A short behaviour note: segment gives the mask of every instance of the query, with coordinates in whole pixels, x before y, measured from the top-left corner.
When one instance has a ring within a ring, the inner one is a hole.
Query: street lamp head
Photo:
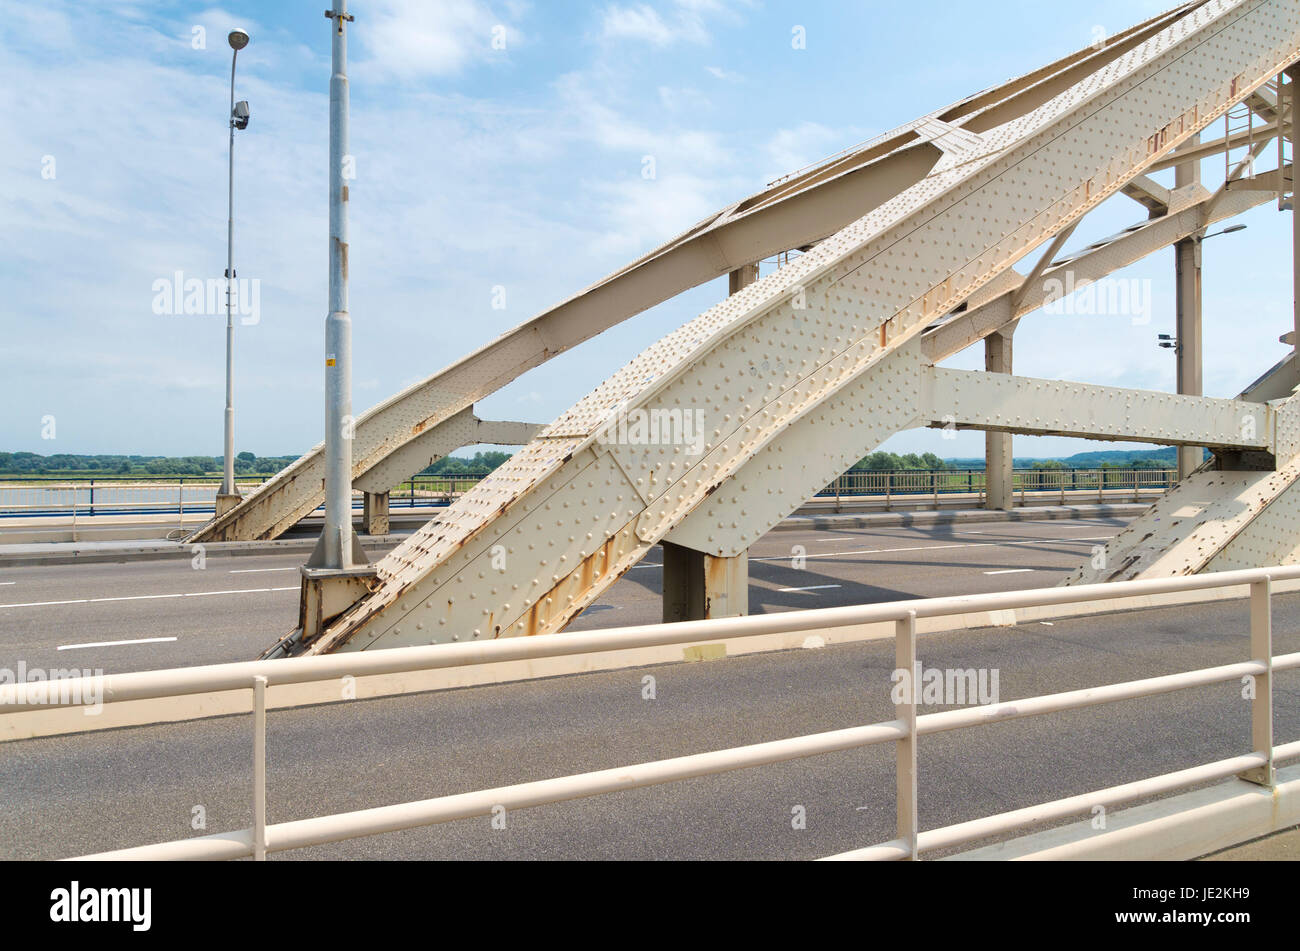
[[[1233,225],[1218,232],[1206,235],[1196,239],[1199,242],[1203,242],[1208,239],[1219,236],[1232,234],[1247,230],[1248,225],[1244,224]]]
[[[241,29],[233,29],[228,35],[228,40],[229,44],[233,50],[238,51],[246,47],[250,41],[250,37],[248,33]]]

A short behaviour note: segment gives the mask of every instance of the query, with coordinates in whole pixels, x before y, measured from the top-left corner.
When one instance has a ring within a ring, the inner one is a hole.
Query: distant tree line
[[[200,456],[173,457],[132,455],[92,455],[58,454],[46,456],[28,452],[0,452],[0,475],[22,476],[43,475],[88,476],[94,475],[143,476],[201,476],[221,473],[224,465],[222,457]],[[297,456],[259,457],[251,452],[241,452],[236,457],[234,467],[237,475],[269,475],[278,472],[297,459]]]
[[[1043,460],[1035,461],[1031,467],[1035,470],[1063,470],[1072,468],[1112,470],[1151,470],[1171,468],[1170,462],[1162,459],[1134,459],[1126,462],[1103,462],[1098,465],[1087,466],[1073,465],[1057,460]]]
[[[201,476],[220,475],[224,466],[223,457],[205,456],[177,457],[103,454],[97,455],[57,454],[46,456],[28,452],[0,452],[0,475],[89,477],[96,476]],[[498,451],[476,452],[472,458],[446,457],[423,471],[422,475],[455,475],[480,476],[488,474],[511,457],[510,453]],[[246,451],[238,453],[234,461],[236,475],[273,475],[296,461],[298,456],[263,457]]]
[[[445,457],[419,473],[421,475],[475,476],[483,476],[488,474],[512,457],[510,453],[498,451],[476,452],[473,457],[468,459],[453,456]]]
[[[912,470],[943,471],[953,468],[939,457],[932,453],[917,454],[913,453],[903,455],[887,452],[879,451],[862,458],[852,469],[859,471],[897,471]]]

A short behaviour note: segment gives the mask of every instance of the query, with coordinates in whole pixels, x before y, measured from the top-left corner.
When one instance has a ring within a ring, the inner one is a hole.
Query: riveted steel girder
[[[951,429],[969,428],[1029,435],[1055,435],[1176,445],[1210,445],[1226,449],[1270,452],[1275,440],[1275,411],[1271,406],[1240,400],[1224,400],[925,366],[913,343],[876,367],[788,431],[665,536],[668,541],[719,556],[740,554],[851,464],[900,431],[921,426]]]
[[[533,368],[609,328],[684,291],[778,253],[815,244],[900,195],[937,168],[945,168],[985,152],[986,133],[1064,93],[1106,65],[1127,56],[1200,4],[1199,0],[1163,14],[1043,68],[952,105],[799,172],[779,179],[757,194],[729,206],[636,261],[358,417],[353,442],[354,477],[363,475],[416,439]],[[323,459],[320,445],[191,537],[191,542],[273,539],[322,502]],[[397,482],[413,473],[398,473]]]
[[[1234,455],[1218,456],[1189,477],[1095,553],[1062,584],[1084,584],[1242,568],[1252,556],[1260,556],[1251,567],[1293,563],[1300,543],[1300,521],[1293,517],[1300,500],[1300,396],[1295,395],[1299,383],[1294,352],[1243,392],[1241,400],[1266,400],[1272,414],[1271,461],[1265,458],[1259,468],[1235,470],[1228,467]]]
[[[386,492],[438,460],[463,447],[480,444],[495,445],[523,445],[543,428],[538,424],[478,420],[470,406],[417,435],[393,452],[354,466],[353,488],[370,493]],[[309,465],[300,460],[246,497],[243,503],[190,537],[187,542],[274,538],[316,510],[324,501],[323,462],[314,449]],[[256,498],[261,498],[258,504],[245,504]]]
[[[647,350],[563,415],[527,447],[379,564],[379,586],[301,652],[356,650],[556,632],[660,540],[723,497],[738,499],[737,524],[760,519],[750,510],[766,493],[742,490],[748,478],[809,456],[814,464],[840,454],[837,447],[804,439],[822,415],[887,429],[915,414],[927,376],[919,339],[922,330],[994,282],[1026,253],[1058,234],[1300,57],[1300,6],[1293,0],[1211,0],[1190,6],[1152,35],[1113,58],[1081,63],[1065,87],[1012,98],[960,124],[974,138],[931,127],[911,158],[929,166],[913,184],[777,272],[742,290]],[[789,512],[803,500],[789,497],[771,507]]]
[[[1010,271],[1000,293],[986,296],[982,301],[972,300],[967,310],[926,331],[922,341],[927,360],[938,363],[980,341],[986,336],[1074,291],[1216,224],[1276,199],[1276,188],[1271,173],[1224,194],[1220,200],[1202,186],[1194,185],[1171,193],[1171,207],[1165,216],[1139,223],[1049,266],[1034,283]]]
[[[1047,435],[1227,449],[1272,451],[1274,446],[1274,409],[1266,404],[1022,377],[1003,374],[928,367],[924,372],[926,425],[1034,435]]]
[[[421,471],[460,448],[471,445],[492,445],[515,446],[527,444],[545,427],[541,424],[503,421],[486,421],[478,419],[470,408],[415,438],[354,479],[354,488],[371,493],[386,492],[412,475]]]

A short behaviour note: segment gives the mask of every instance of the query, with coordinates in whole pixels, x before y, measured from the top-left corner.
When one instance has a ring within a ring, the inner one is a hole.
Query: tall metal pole
[[[325,521],[318,567],[343,570],[356,564],[352,534],[351,329],[348,295],[348,229],[347,212],[348,190],[343,173],[343,164],[349,153],[349,92],[346,61],[346,24],[353,19],[346,11],[346,0],[333,0],[333,9],[329,13],[333,30],[330,96],[330,243],[329,312],[326,322],[326,373],[325,454],[327,459]]]
[[[232,296],[234,276],[233,263],[233,211],[234,193],[233,152],[235,137],[235,72],[238,52],[237,48],[232,54],[229,123],[228,234],[228,252],[226,300],[227,319],[226,336],[226,391],[224,421],[224,465],[222,486],[219,495],[232,496],[236,494],[234,475],[233,392],[233,327]]]
[[[1300,190],[1292,185],[1293,251],[1294,307],[1294,317],[1292,346],[1296,352],[1300,354]],[[1300,67],[1294,65],[1285,71],[1291,82],[1279,87],[1279,104],[1281,108],[1284,90],[1286,94],[1287,108],[1281,116],[1290,119],[1289,138],[1292,144],[1292,160],[1294,165],[1297,157],[1295,146],[1300,116]],[[1279,129],[1279,136],[1283,135],[1285,130]]]
[[[1176,340],[1177,393],[1185,395],[1199,396],[1203,393],[1202,275],[1202,234],[1178,242],[1175,247],[1176,283]],[[1203,463],[1204,451],[1201,447],[1183,447],[1177,449],[1179,482],[1186,479]],[[1201,182],[1200,161],[1193,160],[1175,167],[1175,188],[1183,188]],[[1200,142],[1199,136],[1194,136],[1183,148],[1192,148]]]

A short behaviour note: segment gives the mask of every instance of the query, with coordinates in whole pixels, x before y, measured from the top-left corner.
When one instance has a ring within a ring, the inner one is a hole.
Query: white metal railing
[[[213,511],[218,487],[217,483],[191,482],[117,482],[109,480],[90,480],[85,482],[49,483],[0,483],[0,517],[70,517],[75,525],[77,517],[140,514],[195,514]],[[5,525],[0,520],[0,531]]]
[[[117,482],[102,480],[62,483],[0,483],[0,537],[6,529],[19,530],[30,524],[27,519],[42,519],[42,525],[70,525],[75,537],[80,520],[108,516],[173,516],[180,528],[186,523],[213,517],[219,483],[182,480],[175,482]],[[240,492],[247,496],[258,486],[257,480],[250,483],[237,480]],[[362,508],[364,492],[353,490],[353,505]]]
[[[75,527],[78,518],[108,515],[177,514],[181,519],[213,513],[218,485],[215,481],[143,481],[90,480],[79,482],[0,482],[0,532],[5,528],[5,519],[28,517],[70,518]],[[934,502],[985,499],[985,473],[977,470],[917,470],[877,471],[853,470],[841,476],[815,497],[814,502],[882,500],[887,508],[896,503]],[[1176,470],[1074,469],[1066,470],[1017,470],[1014,474],[1014,491],[1022,503],[1058,498],[1062,505],[1072,499],[1151,499],[1172,489],[1177,480]],[[416,476],[390,491],[390,510],[431,508],[448,504],[472,488],[481,476]],[[360,507],[364,493],[354,490],[354,505]],[[245,494],[255,488],[255,484],[240,486]]]
[[[896,743],[898,760],[898,837],[892,841],[832,858],[903,859],[1085,812],[1097,803],[1112,804],[1180,789],[1218,778],[1242,774],[1271,785],[1274,762],[1300,756],[1300,741],[1275,747],[1272,734],[1273,672],[1300,669],[1300,653],[1272,656],[1272,582],[1300,580],[1300,565],[1153,580],[919,600],[569,634],[102,676],[92,684],[72,679],[0,686],[0,717],[49,708],[77,706],[76,698],[97,696],[106,704],[250,690],[254,701],[253,828],[101,854],[86,858],[150,860],[264,858],[265,854],[492,814],[493,808],[520,809],[890,742]],[[917,658],[916,619],[959,616],[1034,607],[1123,602],[1160,595],[1248,586],[1250,594],[1250,660],[1230,665],[1002,703],[917,715],[914,695],[892,721],[535,782],[272,825],[266,823],[265,772],[266,693],[270,687],[534,659],[832,629],[879,622],[894,622],[897,668],[911,670]],[[1255,677],[1256,689],[1251,705],[1252,749],[1239,756],[1138,782],[933,830],[921,831],[917,808],[917,742],[921,736],[1238,680]]]
[[[814,501],[825,503],[833,499],[837,506],[846,501],[884,500],[886,509],[895,504],[930,502],[937,506],[944,500],[957,501],[985,500],[987,491],[986,473],[982,470],[852,470],[839,477],[818,494]],[[1030,501],[1058,500],[1063,505],[1072,500],[1114,500],[1149,501],[1171,491],[1177,484],[1177,471],[1170,469],[1025,469],[1013,471],[1013,491],[1023,505]]]

